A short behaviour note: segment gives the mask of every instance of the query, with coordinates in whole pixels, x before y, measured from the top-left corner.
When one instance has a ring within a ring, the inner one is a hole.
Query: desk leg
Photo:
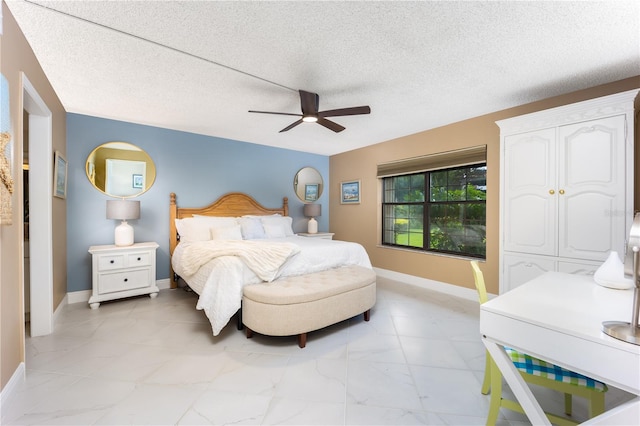
[[[486,337],[483,337],[483,342],[498,367],[504,378],[519,402],[532,424],[537,425],[551,425],[551,424],[526,383],[501,345]]]

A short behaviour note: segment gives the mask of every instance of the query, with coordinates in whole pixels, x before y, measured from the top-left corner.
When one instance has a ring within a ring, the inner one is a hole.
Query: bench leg
[[[307,337],[307,333],[302,333],[298,335],[298,344],[300,348],[305,348],[306,344]]]
[[[370,319],[370,309],[364,312],[364,319],[365,321],[369,321]]]
[[[245,326],[246,334],[246,338],[249,339],[253,337],[253,332],[250,328],[246,327]]]

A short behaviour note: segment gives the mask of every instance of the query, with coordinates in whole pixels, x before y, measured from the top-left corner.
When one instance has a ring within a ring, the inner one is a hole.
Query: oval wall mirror
[[[298,198],[302,201],[308,203],[317,201],[322,194],[323,188],[323,180],[321,175],[314,167],[304,167],[297,172],[294,179],[294,190]]]
[[[147,153],[135,145],[125,142],[108,142],[95,148],[87,158],[86,167],[86,174],[89,180],[95,188],[109,196],[124,198],[137,196],[147,191],[154,183],[156,176],[156,170],[152,159]]]

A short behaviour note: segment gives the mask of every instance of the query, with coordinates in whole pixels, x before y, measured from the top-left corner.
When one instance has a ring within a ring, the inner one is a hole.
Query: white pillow
[[[216,217],[197,215],[196,216],[182,219],[176,219],[175,222],[177,231],[180,236],[180,241],[185,242],[206,241],[211,239],[211,234],[210,229],[213,227],[230,227],[238,224],[237,219],[233,217]]]
[[[266,234],[266,238],[283,238],[286,236],[283,227],[279,225],[266,224],[262,224]]]
[[[261,221],[266,231],[267,226],[272,227],[280,227],[282,230],[283,236],[293,236],[294,234],[292,227],[292,218],[288,216],[282,216],[279,215],[275,216],[265,216],[261,217]],[[270,238],[275,238],[277,237],[269,237],[267,232],[267,236]]]
[[[205,241],[210,239],[210,235],[209,228],[203,224],[196,223],[196,218],[185,218],[183,219],[176,219],[175,222],[177,231],[180,236],[180,242],[186,242]]]
[[[204,222],[211,227],[225,227],[233,226],[238,224],[237,217],[222,217],[199,215],[193,215],[196,220],[200,222]]]
[[[221,227],[213,227],[210,229],[211,235],[211,240],[242,240],[241,225],[233,225],[235,226]]]
[[[266,235],[260,219],[256,218],[248,217],[242,217],[237,219],[240,224],[243,239],[247,240],[256,239],[262,239],[266,238]]]

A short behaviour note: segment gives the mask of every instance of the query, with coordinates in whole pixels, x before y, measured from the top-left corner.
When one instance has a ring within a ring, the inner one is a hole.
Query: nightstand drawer
[[[102,294],[145,287],[149,287],[150,273],[149,269],[144,269],[142,270],[121,272],[108,274],[101,274],[99,278],[99,293]]]
[[[111,270],[118,269],[125,267],[125,255],[119,254],[113,254],[111,255],[103,255],[99,256],[98,261],[98,270],[101,271]]]
[[[151,264],[151,253],[147,251],[148,252],[132,253],[127,256],[127,267],[133,268],[140,266],[147,266]],[[154,253],[155,256],[155,250]]]

